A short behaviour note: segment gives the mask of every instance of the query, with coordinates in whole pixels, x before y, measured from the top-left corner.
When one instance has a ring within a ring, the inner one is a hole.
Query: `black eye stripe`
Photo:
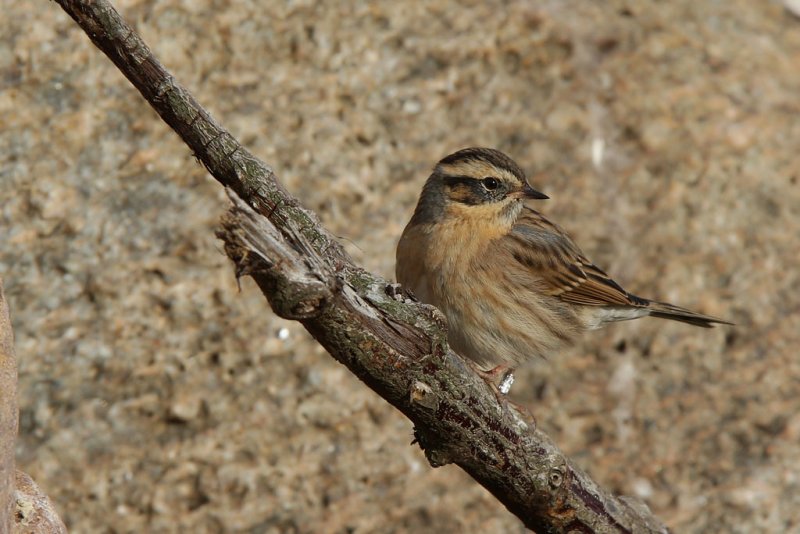
[[[471,186],[478,181],[473,177],[462,175],[452,176],[454,175],[448,175],[443,178],[444,183],[450,186],[462,184]]]
[[[456,202],[469,205],[475,205],[498,201],[504,199],[507,193],[507,185],[500,179],[492,176],[488,176],[483,178],[477,178],[473,176],[459,175],[447,175],[442,177],[442,181],[446,186],[450,188],[450,199]],[[490,179],[495,182],[494,187],[487,186],[486,181]]]

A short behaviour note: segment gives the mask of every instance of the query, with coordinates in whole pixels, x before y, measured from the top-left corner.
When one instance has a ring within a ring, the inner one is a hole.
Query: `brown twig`
[[[448,348],[443,317],[436,309],[420,304],[384,280],[355,266],[313,213],[306,210],[277,182],[274,173],[221,128],[157,61],[138,35],[122,20],[108,1],[57,1],[95,43],[111,59],[219,182],[228,188],[233,205],[218,234],[225,242],[226,253],[236,263],[237,273],[253,276],[278,316],[299,320],[327,351],[414,423],[416,437],[432,466],[456,463],[497,497],[530,528],[542,532],[667,532],[645,506],[613,495],[604,490],[566,458],[543,432],[533,429],[508,406],[501,403],[474,370]]]

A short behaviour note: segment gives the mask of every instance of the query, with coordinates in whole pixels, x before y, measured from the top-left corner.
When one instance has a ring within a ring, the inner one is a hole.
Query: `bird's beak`
[[[549,199],[549,196],[534,189],[526,182],[521,190],[518,191],[515,196],[522,199],[536,199],[540,200]]]

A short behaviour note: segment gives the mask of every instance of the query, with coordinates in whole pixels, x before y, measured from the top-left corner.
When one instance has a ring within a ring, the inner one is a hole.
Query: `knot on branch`
[[[338,285],[336,276],[329,269],[323,259],[315,255],[312,248],[302,242],[302,237],[294,236],[295,244],[281,234],[268,218],[251,208],[234,193],[228,190],[233,206],[223,217],[221,228],[216,235],[225,242],[225,252],[236,265],[236,277],[251,276],[268,299],[276,314],[286,319],[303,320],[318,316],[333,299]]]
[[[451,444],[428,434],[420,427],[416,426],[414,429],[414,440],[412,443],[418,443],[430,465],[435,468],[455,462],[455,456]]]
[[[412,386],[410,394],[410,402],[426,409],[435,411],[439,405],[438,399],[430,386],[422,381],[416,381]]]

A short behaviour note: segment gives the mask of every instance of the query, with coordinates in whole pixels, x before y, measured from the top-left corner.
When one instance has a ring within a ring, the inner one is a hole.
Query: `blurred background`
[[[621,324],[588,335],[582,345],[520,371],[511,396],[534,412],[540,427],[599,482],[616,492],[640,497],[676,532],[784,532],[800,529],[800,184],[800,20],[777,1],[677,1],[361,2],[124,0],[115,3],[172,73],[249,149],[273,166],[282,182],[334,232],[360,264],[393,280],[394,248],[432,165],[446,154],[469,145],[495,146],[513,156],[550,198],[540,209],[566,228],[589,256],[630,291],[733,320],[738,327],[704,330],[650,319]],[[298,324],[276,318],[249,278],[238,284],[213,232],[228,203],[222,190],[78,27],[52,2],[5,2],[0,31],[0,263],[15,329],[20,376],[19,463],[49,494],[72,532],[524,532],[520,522],[455,466],[431,469],[412,440],[411,424],[326,354]]]

